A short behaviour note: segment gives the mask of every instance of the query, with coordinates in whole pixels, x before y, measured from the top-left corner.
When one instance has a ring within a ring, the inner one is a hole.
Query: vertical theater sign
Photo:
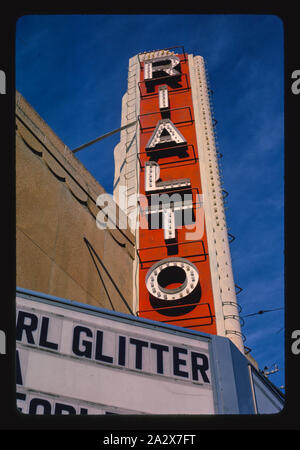
[[[138,316],[209,333],[227,336],[243,351],[243,342],[231,266],[223,204],[223,195],[219,180],[217,157],[204,63],[202,58],[186,54],[183,49],[181,54],[163,50],[139,55],[140,73],[139,90],[140,94],[139,115],[139,149],[138,156],[140,165],[139,182],[141,198],[146,198],[141,209],[138,256],[139,266]]]

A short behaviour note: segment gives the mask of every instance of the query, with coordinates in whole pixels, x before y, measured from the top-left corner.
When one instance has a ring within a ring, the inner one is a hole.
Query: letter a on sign
[[[172,122],[171,120],[167,119],[159,120],[154,131],[147,144],[145,149],[152,149],[161,144],[169,143],[178,144],[186,144],[186,140]]]

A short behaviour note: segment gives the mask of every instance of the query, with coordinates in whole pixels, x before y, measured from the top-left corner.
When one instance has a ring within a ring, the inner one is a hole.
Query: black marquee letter
[[[198,371],[200,371],[203,381],[207,383],[210,383],[209,379],[206,373],[206,372],[209,368],[209,365],[207,356],[201,353],[191,352],[192,372],[192,379],[198,381]],[[201,364],[197,364],[197,358],[201,358],[202,362]]]
[[[188,378],[188,373],[186,372],[181,371],[179,368],[180,365],[186,365],[186,360],[180,359],[178,355],[179,355],[179,353],[187,354],[187,350],[183,348],[173,347],[173,358],[174,364],[173,371],[174,375],[182,376],[183,377]]]
[[[42,414],[45,415],[50,415],[51,413],[51,405],[49,401],[44,399],[37,398],[33,398],[30,403],[29,410],[29,414],[38,414],[37,411],[38,407],[41,406],[42,406],[44,410]]]
[[[119,351],[118,364],[124,366],[125,366],[126,360],[125,362],[126,354],[126,337],[124,336],[119,336]]]
[[[111,363],[113,363],[113,358],[109,356],[103,355],[103,331],[97,330],[96,347],[95,354],[95,358],[97,361],[101,361]]]
[[[40,334],[40,338],[39,345],[50,349],[57,350],[58,350],[58,344],[47,341],[47,338],[49,326],[49,318],[47,317],[42,317],[41,330]]]
[[[54,414],[61,415],[65,412],[68,414],[76,414],[76,411],[74,407],[70,405],[66,405],[62,403],[56,403],[55,406],[55,410]]]
[[[92,342],[90,341],[82,340],[81,342],[84,346],[84,350],[80,350],[79,345],[80,345],[80,335],[82,332],[86,334],[87,337],[93,337],[93,333],[92,332],[89,328],[77,325],[74,329],[73,336],[72,350],[75,355],[79,356],[83,356],[91,359],[92,355]]]
[[[157,373],[163,374],[164,373],[163,366],[163,352],[165,351],[169,351],[169,350],[168,346],[163,345],[154,343],[151,343],[150,347],[156,350],[157,352]]]
[[[25,331],[27,339],[28,344],[35,344],[33,335],[33,331],[37,330],[38,324],[38,317],[34,314],[28,312],[20,311],[19,311],[16,328],[16,340],[18,341],[22,341],[23,331]],[[25,322],[26,318],[31,320],[30,324],[25,325]]]
[[[144,347],[148,347],[148,342],[139,340],[139,339],[130,338],[130,343],[135,345],[136,347],[136,369],[142,369],[142,348]]]

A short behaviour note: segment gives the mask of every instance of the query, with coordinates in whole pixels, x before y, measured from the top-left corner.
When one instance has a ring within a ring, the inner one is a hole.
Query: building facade
[[[16,285],[23,288],[118,311],[132,314],[132,264],[134,257],[134,236],[127,227],[118,228],[118,220],[126,221],[119,210],[113,227],[102,229],[96,226],[96,219],[100,210],[97,204],[97,197],[105,192],[103,188],[18,92],[16,98]]]
[[[120,142],[115,149],[115,169],[114,198],[130,219],[129,224],[136,238],[135,281],[134,304],[137,315],[148,318],[227,337],[244,353],[244,348],[229,246],[229,239],[224,208],[224,192],[221,185],[214,128],[215,122],[212,113],[205,61],[202,57],[184,53],[184,47],[141,53],[129,60],[128,87],[122,101],[122,126],[134,121],[136,125],[122,131]]]

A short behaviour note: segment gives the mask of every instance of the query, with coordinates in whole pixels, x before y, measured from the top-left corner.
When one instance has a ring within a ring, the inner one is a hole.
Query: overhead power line
[[[72,153],[75,153],[97,142],[116,133],[132,126],[136,124],[137,122],[138,121],[133,121],[135,122],[132,122],[119,128],[109,132],[95,139],[72,150],[71,149]]]
[[[248,317],[256,315],[258,315],[268,312],[276,311],[277,310],[281,310],[285,308],[276,308],[272,309],[266,310],[261,310],[257,312],[246,315],[241,316],[244,318],[244,317]]]

